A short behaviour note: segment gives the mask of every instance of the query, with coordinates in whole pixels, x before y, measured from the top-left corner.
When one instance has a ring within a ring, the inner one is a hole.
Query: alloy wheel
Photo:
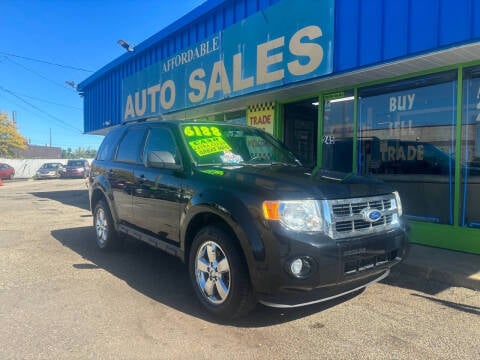
[[[97,211],[95,221],[96,219],[95,223],[97,239],[100,245],[104,245],[106,242],[108,238],[108,223],[106,215],[104,209],[100,207]]]
[[[218,305],[223,303],[227,298],[230,292],[231,280],[230,264],[222,248],[216,243],[212,241],[207,241],[201,245],[197,252],[195,264],[195,273],[197,284],[203,295],[211,304]]]

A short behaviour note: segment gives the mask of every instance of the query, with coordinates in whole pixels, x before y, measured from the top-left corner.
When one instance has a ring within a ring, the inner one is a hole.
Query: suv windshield
[[[195,123],[193,124],[186,124],[181,126],[181,132],[192,156],[197,166],[206,165],[244,164],[267,165],[278,163],[290,165],[301,165],[295,156],[272,137],[266,133],[257,129],[249,127],[238,126],[227,124],[207,124]]]

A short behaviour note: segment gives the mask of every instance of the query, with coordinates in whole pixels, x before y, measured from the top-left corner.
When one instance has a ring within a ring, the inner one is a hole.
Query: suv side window
[[[176,164],[180,164],[180,158],[179,153],[172,135],[170,131],[166,128],[155,127],[150,129],[147,140],[145,148],[144,157],[142,158],[146,159],[149,152],[154,151],[166,151],[170,152],[173,156]]]
[[[123,134],[124,128],[116,128],[118,129],[111,130],[106,136],[99,149],[97,153],[96,160],[104,161],[112,158],[116,146],[121,135]]]
[[[137,128],[130,128],[120,142],[116,157],[116,161],[126,162],[133,163],[138,163],[141,161],[140,157],[142,145],[145,133],[145,128],[141,127],[141,128],[135,127]]]

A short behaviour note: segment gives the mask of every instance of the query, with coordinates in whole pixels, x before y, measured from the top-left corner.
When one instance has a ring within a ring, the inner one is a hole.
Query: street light
[[[118,40],[117,43],[129,52],[133,52],[134,50],[134,48],[127,42],[123,40]]]

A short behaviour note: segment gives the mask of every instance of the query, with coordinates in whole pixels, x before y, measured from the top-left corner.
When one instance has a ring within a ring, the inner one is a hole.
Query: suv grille
[[[390,263],[394,261],[400,262],[401,258],[397,256],[397,250],[393,250],[395,251],[388,252],[382,255],[374,256],[367,258],[357,259],[344,263],[344,275],[352,275],[360,273],[371,269],[380,267]]]
[[[324,202],[324,212],[327,216],[328,230],[329,235],[334,239],[343,238],[384,231],[398,226],[398,214],[396,201],[394,194],[385,195],[363,198],[328,200]],[[372,220],[366,215],[370,212],[378,212],[379,216],[377,220]]]

